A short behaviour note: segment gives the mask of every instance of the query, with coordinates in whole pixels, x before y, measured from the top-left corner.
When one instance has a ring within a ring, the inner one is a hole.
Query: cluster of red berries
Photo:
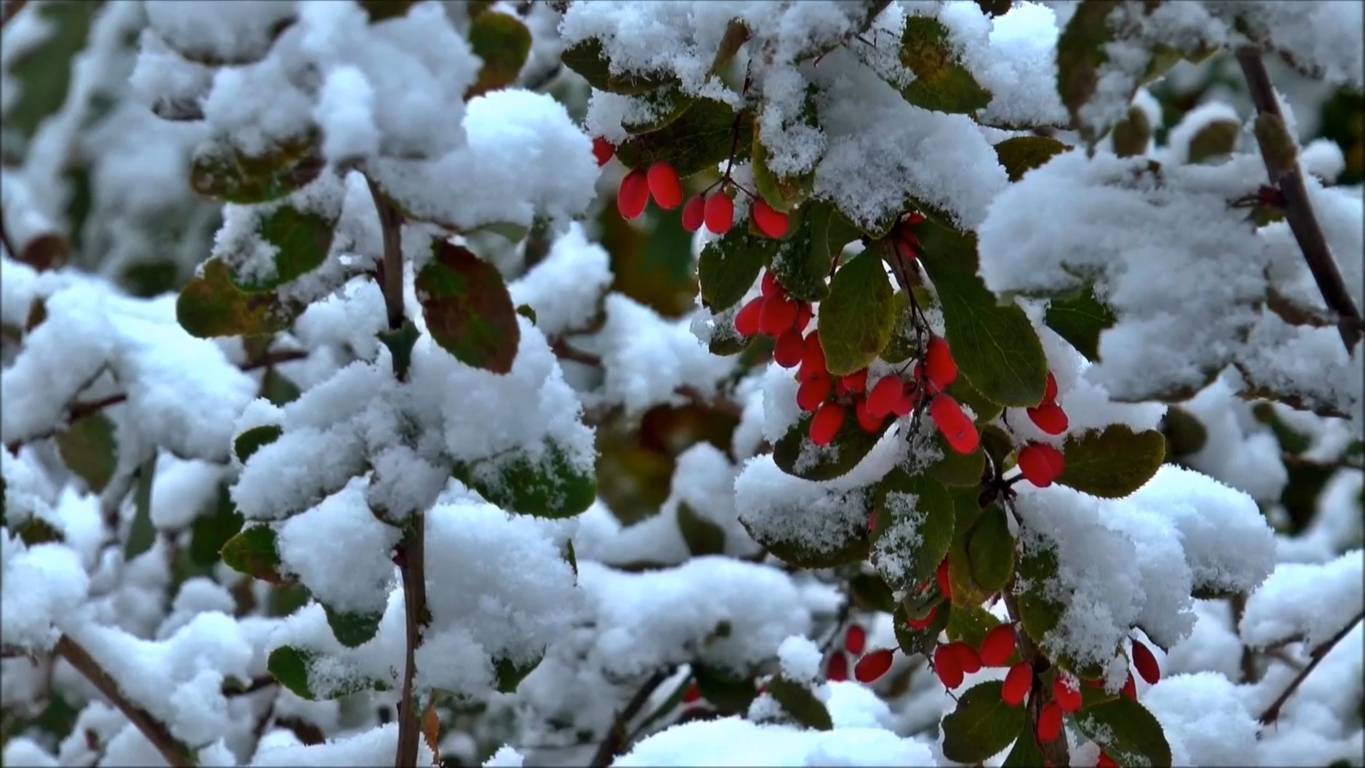
[[[1020,450],[1017,462],[1024,478],[1037,487],[1048,487],[1064,472],[1065,464],[1062,452],[1049,444],[1038,442],[1030,442]],[[1066,413],[1056,402],[1057,388],[1055,377],[1048,372],[1044,396],[1038,406],[1027,409],[1028,416],[1039,429],[1051,435],[1057,435],[1066,431],[1068,424]]]
[[[865,654],[866,640],[866,630],[856,623],[850,625],[845,635],[843,650],[834,650],[826,664],[826,679],[830,681],[844,681],[848,679],[850,655],[857,659],[853,669],[854,678],[859,682],[869,684],[881,678],[890,668],[894,659],[894,649],[877,649]]]
[[[978,673],[983,667],[1004,667],[1015,654],[1016,638],[1013,626],[1006,624],[992,629],[983,640],[979,650],[962,641],[957,641],[939,645],[935,651],[933,661],[935,673],[947,689],[954,689],[962,685],[965,675]],[[1012,704],[1010,683],[1007,677],[1004,696],[1007,702]],[[1011,675],[1021,666],[1032,670],[1025,664],[1011,668]]]

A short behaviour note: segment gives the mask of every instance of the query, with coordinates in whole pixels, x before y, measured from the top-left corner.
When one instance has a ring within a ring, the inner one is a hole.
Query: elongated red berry
[[[902,393],[893,407],[893,413],[898,417],[903,417],[909,415],[914,409],[916,400],[912,387],[906,386],[902,388]]]
[[[1067,416],[1064,410],[1054,402],[1050,402],[1034,408],[1028,408],[1026,412],[1033,423],[1041,430],[1050,435],[1058,435],[1065,432],[1069,423]]]
[[[851,624],[846,631],[844,645],[845,649],[850,653],[857,655],[862,653],[865,648],[866,640],[866,631],[861,625],[855,624]]]
[[[681,219],[682,226],[686,232],[695,232],[703,225],[705,216],[705,200],[700,194],[691,198],[683,208]]]
[[[928,343],[925,356],[925,373],[929,380],[940,390],[945,389],[957,379],[958,369],[952,355],[947,341],[941,337],[934,337]]]
[[[897,252],[903,261],[912,262],[917,258],[917,252],[913,245],[904,238],[897,238],[894,242]]]
[[[958,656],[949,645],[941,645],[936,648],[934,655],[934,671],[944,686],[948,689],[955,689],[962,684],[964,677],[963,671],[959,664]]]
[[[1055,702],[1048,702],[1040,712],[1037,725],[1037,735],[1040,742],[1045,743],[1050,743],[1054,741],[1060,736],[1062,728],[1062,718],[1063,712]]]
[[[850,374],[840,377],[838,387],[840,394],[860,394],[864,392],[866,388],[867,371],[865,368]]]
[[[806,302],[797,301],[797,315],[793,327],[799,332],[803,332],[813,317],[813,311],[810,304]]]
[[[1058,393],[1057,384],[1053,373],[1049,372],[1046,379],[1045,386],[1045,392],[1043,398],[1038,405],[1043,405],[1054,402]]]
[[[1030,443],[1019,451],[1018,465],[1025,478],[1034,485],[1041,488],[1050,486],[1061,474],[1064,469],[1064,460],[1060,451],[1053,447],[1042,443]]]
[[[811,422],[809,433],[810,441],[818,446],[828,445],[838,433],[844,422],[845,416],[843,407],[833,402],[822,404],[816,412]]]
[[[825,676],[828,681],[846,681],[848,678],[848,661],[846,656],[843,652],[836,651],[829,659],[826,665],[826,672]]]
[[[1122,689],[1122,695],[1131,700],[1136,700],[1137,698],[1135,680],[1130,672]]]
[[[894,375],[888,375],[880,379],[872,388],[867,398],[869,414],[878,418],[884,418],[894,411],[902,396],[904,387],[901,379]]]
[[[1060,675],[1055,680],[1053,686],[1053,698],[1063,713],[1071,713],[1079,710],[1082,705],[1082,696],[1078,688],[1072,687],[1075,683]]]
[[[775,210],[765,201],[760,198],[754,201],[752,212],[754,222],[759,231],[768,237],[774,239],[779,239],[787,233],[789,222],[787,214]]]
[[[624,219],[632,220],[640,216],[643,212],[648,202],[649,191],[645,172],[641,170],[633,170],[624,177],[618,190],[617,201],[618,212]]]
[[[939,565],[935,573],[938,588],[945,601],[951,601],[952,594],[949,573],[949,565],[946,557]]]
[[[774,350],[774,360],[779,365],[785,368],[791,368],[800,364],[802,357],[804,344],[801,335],[794,329],[789,329],[778,337]]]
[[[964,642],[959,641],[949,644],[953,651],[957,656],[959,665],[965,674],[974,674],[980,671],[982,664],[979,656],[976,651],[971,646]]]
[[[918,619],[912,618],[907,618],[907,626],[911,629],[917,631],[922,631],[932,624],[937,612],[937,606],[933,606],[924,617]]]
[[[692,682],[686,690],[682,698],[682,704],[689,704],[697,701],[701,699],[701,692],[697,683]]]
[[[874,434],[880,431],[882,425],[885,420],[884,417],[876,417],[869,411],[866,398],[859,397],[855,402],[855,414],[861,429],[868,434]]]
[[[759,332],[764,300],[760,297],[756,297],[744,305],[734,318],[736,332],[745,337],[753,336]]]
[[[1146,645],[1134,639],[1132,643],[1132,654],[1134,667],[1140,676],[1150,685],[1156,684],[1160,679],[1160,667],[1154,655]]]
[[[970,454],[979,447],[980,436],[971,420],[951,396],[944,394],[935,396],[930,406],[931,417],[951,448],[961,454]]]
[[[798,406],[801,410],[808,412],[815,411],[828,397],[832,388],[831,379],[825,374],[820,374],[811,377],[802,382],[798,389],[796,398]]]
[[[680,180],[677,173],[669,163],[662,161],[657,161],[651,164],[647,172],[648,187],[651,195],[658,206],[666,210],[672,210],[682,204],[683,198],[683,193]]]
[[[980,651],[980,656],[983,666],[998,667],[1006,665],[1015,652],[1016,644],[1016,637],[1014,627],[1008,624],[1003,624],[990,630],[984,638]]]
[[[764,307],[760,322],[760,330],[763,334],[773,337],[777,337],[792,328],[796,320],[797,310],[796,304],[784,296],[776,295],[765,300]]]
[[[1005,678],[1002,688],[1002,700],[1011,706],[1017,706],[1023,702],[1031,688],[1033,676],[1031,665],[1026,662],[1022,662],[1011,667]]]
[[[604,138],[599,136],[594,138],[592,144],[592,151],[599,167],[604,165],[611,160],[615,152],[615,146]]]
[[[1096,768],[1118,768],[1117,763],[1104,752],[1102,750],[1097,759]]]
[[[803,358],[801,367],[798,373],[798,379],[804,381],[813,377],[827,374],[824,352],[819,339],[819,330],[812,332],[805,337]]]
[[[761,292],[764,297],[771,297],[775,295],[785,295],[785,293],[773,272],[770,270],[764,272],[760,282]]]
[[[718,191],[706,198],[704,210],[704,221],[708,230],[715,234],[725,234],[731,228],[733,221],[733,201],[722,192]]]
[[[879,649],[867,654],[860,659],[855,666],[854,671],[855,678],[861,683],[870,683],[874,682],[887,672],[892,664],[893,658],[893,649]]]

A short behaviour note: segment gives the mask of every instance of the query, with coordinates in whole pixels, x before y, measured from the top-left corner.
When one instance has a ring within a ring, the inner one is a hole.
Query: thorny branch
[[[1262,714],[1258,720],[1263,726],[1276,722],[1282,708],[1321,661],[1330,653],[1334,646],[1349,634],[1365,617],[1365,610],[1356,614],[1344,627],[1333,636],[1312,650],[1309,655],[1310,660],[1298,673],[1286,688]]]

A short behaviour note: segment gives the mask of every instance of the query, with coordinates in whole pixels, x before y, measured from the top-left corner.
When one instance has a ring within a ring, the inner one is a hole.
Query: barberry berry
[[[594,138],[592,144],[592,151],[599,167],[604,165],[611,160],[615,152],[615,146],[604,138],[599,136]]]
[[[980,651],[980,658],[984,665],[994,667],[1004,666],[1014,654],[1016,646],[1016,637],[1014,627],[1008,624],[1003,624],[992,629],[984,638]]]
[[[885,417],[876,417],[870,412],[866,398],[859,397],[854,404],[855,415],[861,429],[868,434],[875,434],[880,430]]]
[[[950,645],[939,645],[936,649],[934,655],[934,669],[935,673],[945,687],[950,690],[958,687],[963,683],[964,675],[957,655],[952,649]]]
[[[775,295],[786,295],[772,270],[770,270],[764,272],[760,282],[761,293],[766,299]]]
[[[805,336],[804,349],[801,367],[798,373],[798,379],[804,381],[812,377],[828,375],[823,350],[820,342],[818,329]]]
[[[1050,486],[1064,471],[1065,465],[1062,453],[1052,446],[1036,442],[1030,443],[1020,450],[1017,463],[1024,477],[1032,484],[1041,488]]]
[[[1059,675],[1055,680],[1053,686],[1053,699],[1064,713],[1071,713],[1079,710],[1082,705],[1082,696],[1074,681],[1070,680],[1066,676]]]
[[[941,337],[934,337],[928,343],[925,355],[925,373],[929,380],[933,384],[940,390],[946,389],[954,382],[958,374],[958,370],[947,341]]]
[[[785,368],[791,368],[800,364],[803,355],[804,341],[801,335],[795,328],[791,328],[778,337],[774,350],[774,360],[779,365]]]
[[[1053,373],[1049,372],[1046,379],[1045,386],[1045,392],[1043,398],[1038,405],[1043,405],[1054,402],[1058,393],[1058,387]]]
[[[1026,662],[1022,662],[1011,667],[1006,676],[1002,688],[1002,699],[1011,706],[1017,706],[1022,703],[1030,690],[1032,685],[1033,675],[1031,665]]]
[[[681,219],[682,226],[686,232],[696,232],[704,224],[706,203],[702,196],[696,195],[689,200],[683,209]]]
[[[884,418],[894,412],[903,395],[904,388],[902,380],[897,375],[887,375],[880,379],[873,387],[867,398],[869,414],[878,418]]]
[[[682,700],[682,704],[689,704],[697,701],[701,699],[701,692],[697,683],[693,682],[689,686],[685,691]]]
[[[827,662],[825,676],[828,681],[844,681],[848,679],[848,661],[846,656],[843,652],[836,651],[831,656]]]
[[[854,675],[858,681],[864,683],[872,683],[884,675],[889,669],[893,660],[893,649],[879,649],[864,656],[855,664]]]
[[[857,655],[862,653],[865,648],[866,638],[866,631],[861,625],[855,624],[851,624],[846,631],[844,645],[845,649],[850,653]]]
[[[715,234],[725,234],[731,228],[733,221],[733,201],[722,191],[718,191],[707,197],[704,208],[704,221],[708,230]]]
[[[839,393],[845,395],[856,394],[860,394],[864,392],[866,388],[867,371],[865,368],[850,374],[843,376],[839,379],[838,386]]]
[[[798,407],[802,410],[808,412],[815,411],[829,396],[832,386],[830,378],[827,374],[817,374],[805,379],[799,387],[796,395]]]
[[[789,222],[787,214],[775,210],[763,199],[759,198],[753,203],[752,214],[755,225],[761,233],[772,239],[780,239],[787,233]]]
[[[1067,416],[1064,410],[1054,402],[1048,402],[1037,407],[1026,409],[1027,414],[1033,423],[1041,430],[1050,435],[1059,435],[1066,431],[1069,423]]]
[[[648,202],[649,190],[645,172],[637,169],[628,173],[623,179],[618,190],[617,201],[618,212],[624,219],[633,220],[642,214]]]
[[[918,619],[912,618],[907,618],[907,626],[911,629],[917,631],[922,631],[928,628],[932,624],[937,612],[937,606],[933,606],[924,617]]]
[[[951,448],[959,454],[969,454],[976,450],[980,442],[980,436],[971,420],[951,396],[944,394],[935,396],[930,406],[931,417]]]
[[[1156,684],[1160,679],[1160,667],[1154,655],[1146,645],[1134,639],[1132,643],[1132,658],[1134,667],[1140,676],[1150,685]]]
[[[736,332],[745,337],[752,336],[760,332],[760,324],[764,301],[761,297],[756,297],[745,304],[735,316],[735,326]]]
[[[1040,742],[1045,743],[1050,743],[1056,740],[1061,734],[1063,712],[1056,702],[1048,702],[1042,709],[1039,715],[1037,725],[1037,735]]]
[[[838,433],[844,422],[845,414],[843,407],[834,402],[829,402],[820,406],[812,419],[809,432],[810,441],[818,446],[828,445]]]
[[[671,210],[682,204],[683,194],[680,180],[677,173],[669,163],[662,161],[657,161],[651,164],[647,172],[647,180],[650,193],[657,205],[666,210]]]
[[[958,641],[950,644],[957,657],[959,665],[965,674],[974,674],[980,671],[982,664],[978,652],[965,642]]]
[[[797,314],[797,308],[796,304],[783,295],[776,295],[770,298],[764,299],[764,304],[760,322],[760,330],[763,334],[773,337],[778,337],[794,325]]]

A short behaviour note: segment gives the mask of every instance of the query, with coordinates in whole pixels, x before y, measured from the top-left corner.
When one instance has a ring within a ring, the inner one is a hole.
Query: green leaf
[[[1053,138],[1038,136],[1016,136],[994,145],[999,162],[1006,170],[1010,181],[1017,181],[1028,171],[1046,164],[1054,156],[1068,150],[1069,146]]]
[[[1002,764],[1002,768],[1042,768],[1046,763],[1034,734],[1026,729],[1018,737],[1013,747]]]
[[[752,140],[753,116],[750,111],[741,112],[737,123],[735,111],[724,102],[703,98],[697,100],[679,117],[660,129],[631,138],[617,147],[617,156],[628,168],[645,168],[656,161],[665,161],[671,164],[679,175],[684,177],[712,168],[729,157],[732,149],[736,150],[736,162],[748,158]]]
[[[323,603],[327,620],[333,634],[342,645],[352,648],[362,645],[374,637],[377,633],[383,614],[382,610],[371,613],[354,613],[337,611]]]
[[[738,676],[728,670],[699,663],[695,663],[692,670],[701,693],[704,698],[721,713],[727,715],[744,713],[757,694],[752,679]]]
[[[1168,456],[1177,457],[1186,456],[1199,452],[1207,442],[1208,434],[1202,423],[1188,410],[1175,406],[1169,406],[1162,422],[1162,431],[1166,441],[1166,452]]]
[[[835,273],[828,296],[819,308],[820,341],[825,353],[827,368],[832,375],[847,375],[864,368],[875,359],[890,340],[894,319],[893,291],[882,265],[881,255],[886,246],[883,241],[853,257]]]
[[[492,459],[481,460],[467,467],[457,466],[454,475],[475,489],[490,502],[511,512],[549,518],[564,518],[579,514],[588,508],[596,497],[596,485],[593,469],[581,469],[563,448],[553,441],[545,443],[541,456],[534,456],[522,450]]]
[[[510,373],[518,347],[520,336],[515,310],[502,277],[494,266],[480,259],[466,248],[442,241],[435,244],[435,258],[422,268],[415,281],[415,287],[429,331],[438,344],[465,364],[500,374]]]
[[[76,421],[56,436],[56,442],[63,461],[72,472],[83,479],[91,491],[97,493],[103,490],[113,475],[117,465],[117,444],[113,422],[104,413],[96,411]]]
[[[301,698],[309,700],[317,700],[309,684],[309,670],[316,654],[286,645],[277,648],[270,653],[267,662],[267,671],[279,683]]]
[[[1020,622],[1026,634],[1036,640],[1040,640],[1055,627],[1065,609],[1065,605],[1053,597],[1058,566],[1055,549],[1049,546],[1034,546],[1020,550],[1018,558],[1016,598]]]
[[[1117,318],[1112,311],[1095,297],[1092,286],[1088,286],[1069,296],[1051,299],[1045,314],[1045,323],[1092,362],[1099,360],[1099,339],[1103,331],[1114,326]]]
[[[272,290],[315,269],[326,260],[333,238],[335,221],[314,212],[301,211],[289,205],[283,205],[260,220],[258,234],[261,240],[275,248],[275,276],[259,280],[234,275],[233,283],[247,293],[258,293]]]
[[[404,16],[410,7],[415,4],[416,0],[360,0],[360,5],[367,13],[371,23],[382,21],[386,19]]]
[[[832,720],[826,707],[808,688],[779,675],[768,682],[767,691],[795,721],[807,728],[824,731],[832,730],[833,726]]]
[[[1236,149],[1242,126],[1236,120],[1215,120],[1205,125],[1190,138],[1187,155],[1187,163],[1199,163],[1227,156]]]
[[[672,81],[672,77],[667,75],[613,74],[610,70],[610,62],[603,50],[601,41],[594,37],[575,44],[566,49],[561,56],[562,63],[585,78],[594,88],[624,95],[639,95]]]
[[[791,297],[808,302],[823,301],[828,294],[827,281],[835,253],[831,251],[829,237],[834,216],[833,209],[824,204],[813,203],[794,216],[793,228],[789,236],[776,244],[776,251],[772,259],[771,269],[778,282]]]
[[[768,149],[762,143],[759,132],[755,131],[753,135],[753,144],[751,154],[751,168],[757,193],[776,210],[789,213],[809,198],[812,191],[814,179],[814,168],[800,175],[788,177],[777,174],[768,166]],[[815,99],[817,90],[812,86],[807,88],[799,122],[814,129],[818,129]]]
[[[821,534],[818,545],[812,545],[808,531],[800,527],[780,526],[762,527],[753,525],[742,515],[740,520],[752,538],[785,563],[805,568],[827,568],[859,562],[866,558],[868,548],[867,527],[866,522],[873,506],[872,494],[860,488],[843,492],[829,491],[829,497],[821,501],[822,516],[814,519],[812,523],[820,526]],[[784,515],[789,512],[791,517],[809,517],[812,513],[806,508],[767,512],[765,515]],[[849,525],[848,518],[852,518],[857,521]],[[823,518],[824,513],[833,519]]]
[[[279,198],[302,187],[317,178],[325,166],[320,150],[318,132],[314,130],[280,143],[261,155],[249,155],[224,142],[211,142],[200,146],[194,154],[190,171],[190,186],[201,195],[229,202],[243,204],[260,203]]]
[[[233,445],[234,452],[239,461],[243,463],[260,448],[273,442],[281,436],[282,428],[277,425],[263,425],[246,430],[235,438]]]
[[[979,648],[990,630],[1000,625],[1001,621],[980,605],[970,602],[955,600],[947,605],[948,619],[945,630],[951,640],[964,642],[975,648]]]
[[[1004,409],[1002,405],[991,400],[976,390],[965,376],[959,376],[946,391],[960,403],[970,407],[975,414],[975,420],[978,425],[983,425],[993,420],[1001,414]]]
[[[849,593],[855,607],[861,610],[872,611],[891,612],[895,610],[897,604],[891,589],[880,576],[870,573],[866,573],[861,570],[849,577]]]
[[[944,485],[958,487],[975,487],[980,485],[985,466],[985,455],[981,447],[969,454],[960,454],[950,448],[940,432],[935,431],[933,438],[941,454],[941,458],[926,468],[926,473]]]
[[[698,261],[698,273],[701,295],[705,306],[713,312],[720,312],[736,304],[750,288],[764,266],[768,264],[777,248],[777,242],[763,236],[751,234],[746,227],[734,227],[720,239],[711,241],[703,248]]]
[[[191,335],[201,338],[241,335],[248,336],[272,334],[287,329],[294,313],[284,306],[274,294],[246,294],[232,283],[227,266],[219,259],[213,258],[203,264],[202,274],[192,279],[182,290],[176,305],[178,323]]]
[[[516,691],[522,680],[538,667],[543,659],[543,655],[532,662],[519,666],[508,658],[498,658],[495,662],[496,685],[499,692],[511,694]]]
[[[532,42],[531,34],[524,24],[515,17],[504,13],[488,11],[474,17],[470,25],[469,39],[472,50],[483,62],[476,81],[465,94],[466,99],[488,91],[508,86],[514,82],[528,58]]]
[[[1006,406],[1031,407],[1041,401],[1045,387],[1047,364],[1041,344],[1026,314],[1012,302],[1002,306],[977,275],[976,238],[974,234],[964,234],[927,220],[918,231],[923,248],[920,260],[929,274],[939,297],[945,321],[946,336],[961,373],[983,397]]]
[[[970,113],[987,106],[991,100],[991,93],[979,85],[969,71],[961,64],[949,38],[949,30],[938,20],[922,16],[910,16],[906,19],[900,52],[900,61],[916,75],[915,81],[901,91],[905,99],[916,106],[941,112]]]
[[[124,561],[130,561],[152,548],[157,538],[157,532],[151,520],[150,514],[153,482],[155,477],[156,456],[154,455],[137,470],[137,483],[134,489],[133,499],[135,511],[124,550]]]
[[[33,516],[18,526],[18,535],[27,547],[31,547],[44,543],[65,541],[65,534],[51,523],[39,517]]]
[[[1015,552],[1014,539],[1010,534],[1004,510],[997,506],[985,512],[968,535],[967,552],[973,579],[985,592],[992,593],[1002,590],[1013,573]]]
[[[955,711],[944,718],[942,722],[944,756],[957,763],[980,763],[1008,747],[1023,731],[1027,720],[1025,707],[1007,705],[1001,697],[1003,682],[992,681],[975,686],[962,695]]]
[[[1124,119],[1115,124],[1111,134],[1111,139],[1115,154],[1119,157],[1131,157],[1145,154],[1151,135],[1150,121],[1145,110],[1135,105],[1129,108],[1127,115]]]
[[[696,556],[724,554],[725,531],[714,523],[698,514],[685,503],[679,503],[677,510],[677,519],[681,533],[691,555]]]
[[[939,482],[924,475],[911,475],[897,468],[888,474],[878,485],[874,503],[874,526],[871,559],[877,570],[894,590],[908,590],[932,578],[937,567],[947,553],[952,541],[956,516],[953,499]]]
[[[1064,446],[1065,469],[1058,482],[1086,493],[1103,498],[1121,498],[1137,490],[1155,474],[1165,456],[1165,441],[1160,432],[1151,429],[1135,434],[1127,425],[1113,424],[1100,431],[1090,431],[1078,438],[1074,436],[1068,438]]]
[[[949,617],[950,604],[940,601],[936,596],[933,601],[922,608],[925,616],[930,609],[935,610],[934,619],[922,630],[915,630],[910,628],[907,622],[912,614],[907,608],[904,602],[896,606],[893,615],[893,625],[898,644],[907,655],[922,654],[929,657],[937,647],[939,634],[946,628]]]
[[[228,566],[238,571],[262,580],[277,584],[285,581],[280,572],[281,561],[276,548],[276,535],[274,529],[267,525],[255,525],[243,529],[224,544],[221,550],[222,561]]]
[[[781,438],[774,448],[774,460],[778,467],[789,474],[809,480],[824,481],[844,475],[854,467],[871,450],[887,427],[875,434],[868,434],[859,426],[851,408],[846,408],[848,412],[840,429],[829,445],[817,446],[809,440],[809,429],[812,416],[807,414]]]
[[[220,560],[220,551],[227,542],[242,529],[244,518],[236,510],[232,502],[227,484],[220,485],[211,511],[196,516],[191,525],[191,539],[189,553],[192,562],[200,566],[212,566]]]
[[[696,97],[683,90],[679,85],[670,84],[631,98],[638,102],[637,108],[631,110],[632,113],[639,113],[644,116],[637,122],[626,117],[622,117],[622,127],[631,134],[642,134],[661,129],[679,118],[694,104]]]
[[[1078,730],[1101,746],[1116,764],[1125,768],[1171,765],[1172,757],[1169,744],[1159,722],[1148,710],[1136,701],[1122,696],[1083,710],[1073,715],[1073,722]]]
[[[1091,126],[1080,119],[1080,112],[1096,93],[1100,75],[1100,69],[1108,58],[1104,46],[1115,39],[1107,24],[1107,17],[1120,4],[1115,0],[1085,0],[1076,9],[1057,41],[1058,92],[1074,123],[1080,128],[1083,137],[1092,145],[1102,136],[1108,126]]]

